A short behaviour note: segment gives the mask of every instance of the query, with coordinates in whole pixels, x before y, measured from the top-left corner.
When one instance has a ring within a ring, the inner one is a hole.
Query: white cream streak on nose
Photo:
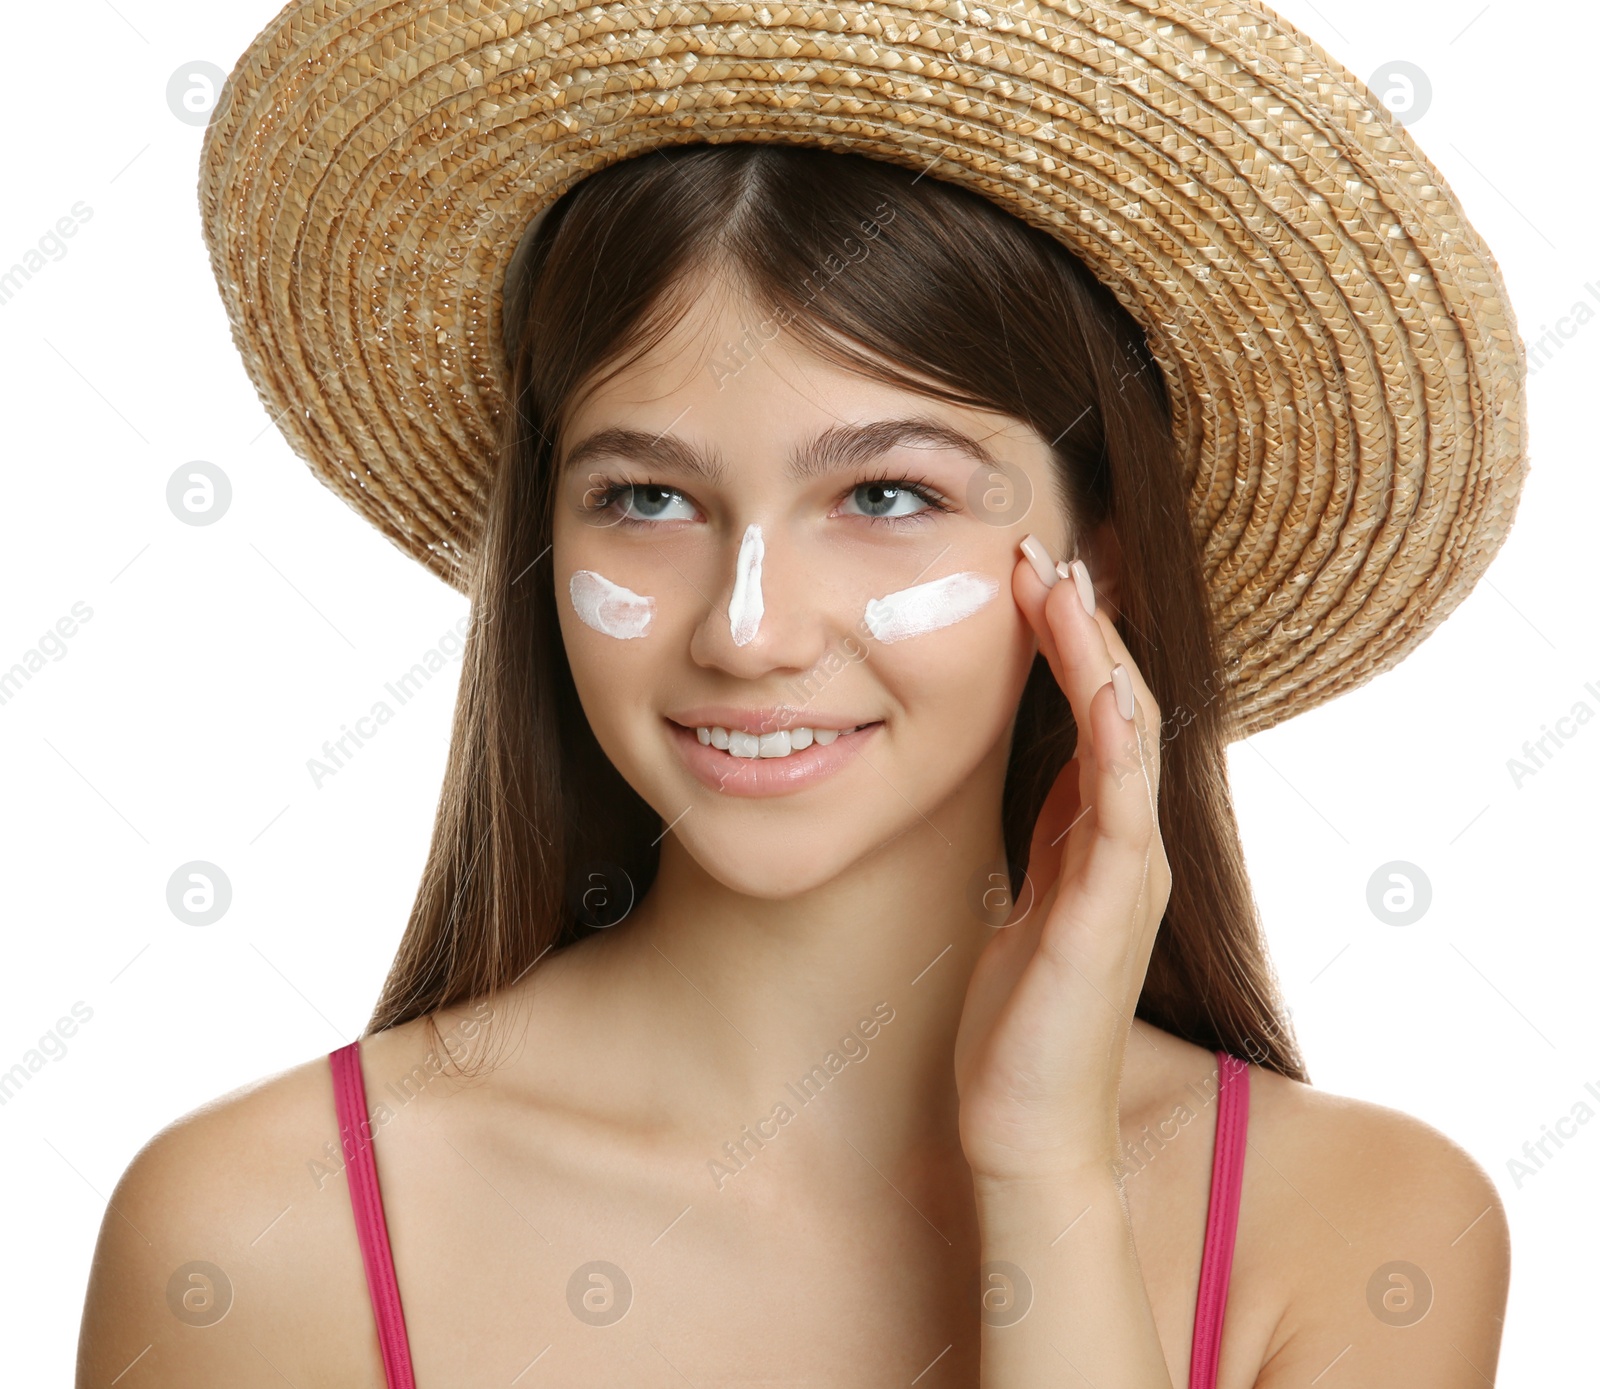
[[[759,524],[750,523],[743,536],[736,563],[735,582],[729,605],[730,627],[734,643],[742,646],[755,638],[764,609],[761,584],[764,543]]]
[[[973,614],[993,599],[999,590],[998,580],[989,575],[971,572],[960,572],[867,601],[864,618],[874,636],[887,644],[948,626]]]
[[[575,611],[583,622],[595,630],[614,638],[625,639],[640,637],[646,634],[653,618],[654,600],[616,584],[594,571],[578,570],[572,574],[569,584],[569,595]]]

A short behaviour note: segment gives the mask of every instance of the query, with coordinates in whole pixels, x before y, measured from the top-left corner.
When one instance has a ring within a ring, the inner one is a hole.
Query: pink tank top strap
[[[1218,1087],[1215,1144],[1207,1222],[1192,1341],[1189,1389],[1215,1389],[1223,1325],[1238,1221],[1249,1112],[1249,1068],[1247,1062],[1218,1049]]]
[[[373,1152],[358,1040],[329,1054],[349,1192],[389,1389],[415,1389],[404,1317],[394,1268]]]

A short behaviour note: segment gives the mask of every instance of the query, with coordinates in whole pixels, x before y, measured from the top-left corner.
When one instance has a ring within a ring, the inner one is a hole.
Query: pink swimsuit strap
[[[1216,1131],[1207,1222],[1192,1339],[1189,1389],[1215,1389],[1239,1212],[1249,1113],[1249,1068],[1247,1062],[1218,1049],[1218,1083]]]
[[[349,1192],[389,1389],[415,1389],[405,1324],[372,1148],[372,1131],[366,1103],[358,1040],[329,1054]]]
[[[388,1389],[415,1389],[404,1317],[392,1257],[373,1153],[358,1040],[329,1054],[351,1202],[373,1310]],[[1215,1053],[1219,1066],[1216,1132],[1207,1222],[1193,1334],[1189,1389],[1215,1389],[1223,1323],[1238,1220],[1249,1109],[1248,1063],[1219,1050]]]

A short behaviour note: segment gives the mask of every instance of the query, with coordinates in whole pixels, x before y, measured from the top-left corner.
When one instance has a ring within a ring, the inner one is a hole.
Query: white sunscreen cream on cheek
[[[736,563],[735,582],[729,605],[729,616],[732,638],[736,645],[746,645],[757,633],[764,608],[761,586],[764,540],[758,523],[749,523],[743,537]]]
[[[999,582],[991,576],[973,572],[960,572],[889,594],[882,598],[869,600],[865,610],[865,620],[869,629],[878,640],[889,643],[946,627],[975,613],[995,597],[999,589]]]
[[[645,635],[651,624],[654,612],[654,600],[616,584],[594,571],[578,570],[572,574],[569,584],[569,594],[574,610],[582,621],[594,630],[615,638],[628,639]]]

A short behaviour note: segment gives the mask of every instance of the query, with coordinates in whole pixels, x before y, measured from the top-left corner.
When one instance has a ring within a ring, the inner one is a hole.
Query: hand
[[[1045,1181],[1114,1163],[1120,1154],[1119,1097],[1124,1054],[1155,936],[1167,904],[1171,881],[1157,817],[1160,710],[1102,604],[1090,615],[1069,576],[1048,589],[1025,558],[1013,571],[1013,593],[1071,707],[1079,731],[1077,746],[1046,800],[1033,835],[1028,878],[1007,923],[980,953],[971,977],[955,1045],[961,1143],[975,1180],[999,1183]],[[1120,714],[1111,669],[1119,662],[1127,673],[1135,705],[1132,722]]]

